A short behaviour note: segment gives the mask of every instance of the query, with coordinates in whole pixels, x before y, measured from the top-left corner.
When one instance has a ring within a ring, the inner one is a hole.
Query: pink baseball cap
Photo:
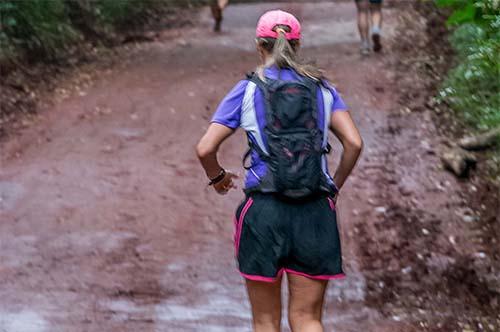
[[[276,25],[284,25],[289,27],[290,31],[285,34],[287,40],[300,39],[301,37],[301,26],[299,20],[291,14],[287,12],[279,10],[275,10],[267,12],[261,16],[258,22],[256,30],[256,36],[262,38],[277,38],[278,34],[275,30]]]

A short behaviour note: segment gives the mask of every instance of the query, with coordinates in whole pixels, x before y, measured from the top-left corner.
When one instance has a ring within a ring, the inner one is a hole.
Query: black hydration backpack
[[[259,186],[250,191],[273,192],[289,198],[298,199],[321,193],[335,193],[335,187],[330,184],[322,169],[322,155],[329,152],[330,146],[323,143],[323,129],[319,127],[316,92],[318,88],[318,83],[308,78],[303,78],[303,81],[286,81],[266,78],[266,82],[262,80],[255,74],[248,77],[263,92],[265,103],[266,124],[263,134],[267,139],[267,153],[249,139],[250,149],[243,161],[246,170],[245,161],[253,148],[268,167],[268,173],[262,178]]]

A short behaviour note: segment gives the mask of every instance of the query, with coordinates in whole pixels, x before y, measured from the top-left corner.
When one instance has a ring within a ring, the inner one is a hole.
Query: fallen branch
[[[459,140],[458,145],[464,149],[469,150],[480,150],[488,148],[492,146],[500,140],[500,127],[498,127],[480,135],[474,136],[465,137]]]

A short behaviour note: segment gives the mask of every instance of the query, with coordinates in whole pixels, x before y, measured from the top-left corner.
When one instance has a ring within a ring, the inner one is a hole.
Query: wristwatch
[[[224,179],[226,173],[225,169],[221,169],[220,173],[215,177],[210,179],[210,182],[207,184],[210,186],[216,184]]]

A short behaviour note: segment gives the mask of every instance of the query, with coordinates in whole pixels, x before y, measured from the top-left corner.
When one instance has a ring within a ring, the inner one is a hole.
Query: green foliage
[[[132,20],[138,15],[148,10],[162,5],[164,1],[112,0],[0,0],[0,59],[7,57],[16,57],[22,55],[27,55],[31,57],[46,58],[54,57],[62,48],[75,42],[81,38],[100,36],[104,33],[111,34],[116,27],[124,25],[128,20]]]
[[[453,13],[448,19],[448,25],[456,25],[473,22],[477,24],[486,24],[489,20],[493,19],[500,9],[500,0],[436,0],[437,5],[443,7],[450,7],[454,9]]]
[[[17,49],[24,49],[29,51],[36,50],[44,52],[46,54],[51,53],[57,48],[62,46],[66,41],[74,39],[78,33],[72,28],[70,23],[65,14],[65,9],[63,1],[2,1],[0,4],[0,23],[2,28],[0,31],[0,41],[1,49],[10,55],[15,53]]]
[[[440,100],[445,101],[469,123],[479,129],[485,129],[500,126],[500,0],[476,0],[472,1],[452,0],[437,0],[439,5],[451,5],[455,10],[448,20],[449,25],[457,26],[451,37],[451,42],[457,53],[458,65],[451,70],[440,92]]]
[[[120,24],[128,18],[133,17],[145,11],[147,7],[148,2],[143,1],[131,0],[122,0],[120,1],[100,1],[95,3],[95,12],[97,17],[102,21],[109,24]]]
[[[458,24],[473,21],[479,17],[478,9],[475,5],[473,1],[465,0],[436,0],[438,6],[449,6],[456,8],[448,20],[448,24]]]

